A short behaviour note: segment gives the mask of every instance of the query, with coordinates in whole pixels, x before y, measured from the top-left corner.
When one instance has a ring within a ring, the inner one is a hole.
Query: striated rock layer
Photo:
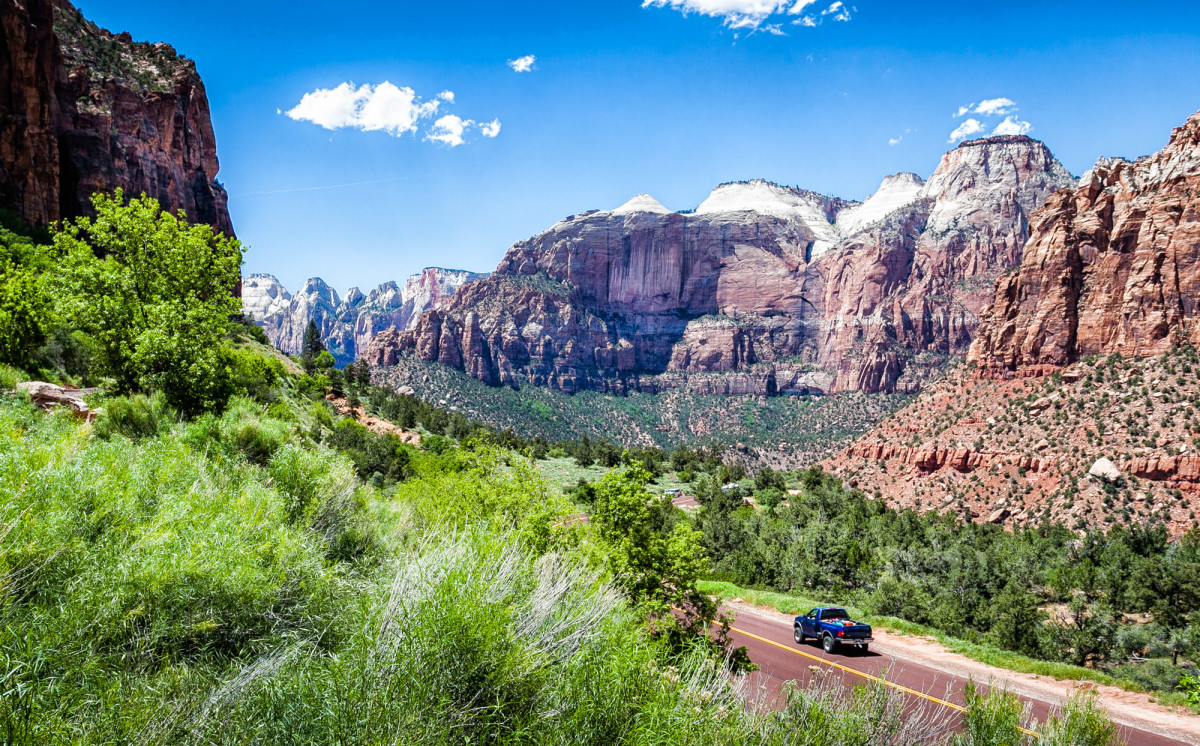
[[[514,245],[488,280],[473,284],[408,329],[381,334],[367,351],[368,361],[381,366],[392,364],[403,350],[414,350],[423,360],[448,364],[492,385],[546,385],[560,390],[653,391],[681,387],[699,393],[755,393],[913,390],[950,357],[965,352],[996,278],[1018,262],[1027,235],[1028,215],[1053,191],[1074,182],[1044,145],[1023,136],[971,141],[945,155],[928,183],[910,173],[890,177],[862,204],[760,181],[720,185],[694,212],[672,213],[646,194],[613,211],[593,211],[566,218],[541,235]]]
[[[365,295],[357,288],[351,288],[343,298],[320,278],[312,278],[293,296],[272,275],[254,274],[243,278],[243,312],[262,327],[275,346],[290,354],[299,353],[309,321],[315,321],[322,334],[323,343],[341,364],[357,361],[372,338],[388,328],[412,329],[422,314],[453,294],[464,284],[484,278],[485,274],[426,267],[421,273],[409,277],[402,288],[394,282],[386,282]]]
[[[28,224],[45,225],[61,218],[89,214],[91,194],[121,188],[129,195],[148,194],[172,211],[182,209],[192,221],[210,224],[228,235],[233,235],[224,189],[215,181],[219,166],[205,88],[193,64],[165,44],[134,43],[128,34],[114,35],[90,23],[66,0],[9,0],[0,6],[0,207],[15,209]]]
[[[1200,297],[1200,112],[1174,131],[1164,150],[1131,163],[1120,159],[1104,159],[1083,175],[1077,187],[1055,194],[1033,218],[1033,236],[1017,272],[1000,280],[968,359],[993,372],[1015,371],[1027,366],[1064,366],[1091,354],[1151,355],[1163,353],[1175,344],[1200,342],[1196,308]]]

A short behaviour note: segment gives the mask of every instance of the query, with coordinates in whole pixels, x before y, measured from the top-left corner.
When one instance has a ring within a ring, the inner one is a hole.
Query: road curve
[[[847,683],[865,683],[868,677],[884,678],[915,701],[921,696],[927,707],[952,709],[964,705],[965,678],[912,661],[895,658],[877,644],[866,654],[848,650],[827,655],[814,640],[798,646],[793,640],[791,627],[781,620],[753,614],[740,610],[732,626],[731,637],[736,645],[744,645],[761,671],[761,680],[771,695],[778,695],[787,682],[794,681],[803,687],[817,671],[832,671],[846,679]],[[1121,735],[1129,746],[1200,746],[1183,733],[1154,732],[1122,724]],[[1032,717],[1044,722],[1058,704],[1019,694],[1021,699],[1030,703]],[[957,723],[957,712],[953,716]]]

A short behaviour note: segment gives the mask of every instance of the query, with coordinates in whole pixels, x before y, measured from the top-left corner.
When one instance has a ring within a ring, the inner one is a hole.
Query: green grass
[[[867,614],[834,598],[809,598],[781,593],[743,588],[724,581],[703,581],[698,585],[702,591],[723,600],[738,598],[756,606],[764,606],[789,615],[803,614],[818,606],[836,604],[846,609],[856,618],[886,631],[903,635],[931,637],[953,652],[976,661],[1014,672],[1035,674],[1062,680],[1093,681],[1102,684],[1118,686],[1129,691],[1144,691],[1137,684],[1095,670],[1064,663],[1041,661],[987,644],[971,642],[947,635],[935,629],[893,617],[881,617]]]
[[[555,457],[533,462],[540,475],[548,484],[561,490],[575,487],[581,479],[591,482],[597,481],[610,471],[624,467],[605,467],[595,464],[587,467],[579,466],[572,457]],[[656,479],[650,489],[660,492],[670,489],[679,489],[687,491],[690,485],[680,480],[676,472],[667,472]]]

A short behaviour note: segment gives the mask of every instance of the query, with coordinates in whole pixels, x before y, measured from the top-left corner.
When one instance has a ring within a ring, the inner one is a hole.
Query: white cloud
[[[536,62],[536,55],[526,55],[518,58],[508,60],[507,63],[510,68],[519,73],[529,72],[533,69]]]
[[[833,19],[838,21],[847,22],[851,20],[851,16],[849,10],[841,0],[836,0],[826,9],[821,12],[821,16],[832,16]]]
[[[386,81],[378,85],[367,84],[357,87],[348,81],[330,89],[318,89],[304,95],[298,105],[286,112],[278,111],[294,120],[310,122],[329,130],[351,128],[367,131],[383,131],[397,137],[416,131],[423,122],[436,116],[442,104],[455,103],[455,93],[446,89],[431,100],[423,101],[410,87],[398,87]],[[436,120],[426,133],[425,140],[456,147],[465,143],[465,135],[476,123],[453,114],[445,114]],[[493,138],[500,133],[500,121],[496,119],[491,122],[478,125],[483,136]]]
[[[465,120],[455,115],[449,114],[438,119],[426,135],[426,141],[437,142],[453,147],[461,146],[465,143],[464,135],[467,129],[475,123],[471,120]]]
[[[1032,129],[1032,125],[1028,122],[1017,119],[1013,114],[1005,118],[1002,122],[995,127],[991,134],[994,135],[1025,135]]]
[[[1001,97],[1001,98],[983,100],[974,108],[973,113],[980,114],[985,116],[1000,115],[1004,115],[1009,113],[1015,109],[1015,102],[1010,99]]]
[[[435,115],[440,105],[440,100],[421,101],[410,87],[398,87],[386,81],[376,86],[366,84],[356,88],[353,83],[345,82],[332,89],[318,89],[304,95],[298,105],[285,113],[295,121],[307,121],[330,130],[345,128],[355,128],[367,131],[385,131],[396,137],[415,130],[419,121]]]
[[[768,20],[777,15],[803,16],[791,22],[793,25],[813,27],[817,25],[826,17],[839,21],[850,21],[852,9],[841,0],[836,0],[817,15],[805,12],[818,0],[643,0],[642,7],[663,7],[677,10],[685,14],[693,13],[721,19],[726,27],[737,30],[763,31],[783,36],[779,23],[767,24]]]
[[[997,97],[959,107],[953,116],[958,119],[969,113],[980,115],[983,119],[990,117],[1006,117],[991,130],[991,135],[1024,135],[1034,129],[1029,122],[1019,119],[1016,114],[1019,110],[1015,101],[1005,97]],[[986,131],[990,125],[972,116],[961,123],[951,134],[949,143]]]
[[[888,142],[889,146],[894,146],[898,144],[903,140],[903,136],[901,135],[893,138],[889,138]]]
[[[948,142],[952,143],[983,131],[987,128],[983,123],[974,118],[968,118],[951,133]]]

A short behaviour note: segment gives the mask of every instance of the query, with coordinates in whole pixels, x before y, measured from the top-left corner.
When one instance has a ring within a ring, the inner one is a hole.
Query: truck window
[[[842,609],[832,608],[824,611],[821,616],[821,620],[829,620],[848,619],[848,614]]]

